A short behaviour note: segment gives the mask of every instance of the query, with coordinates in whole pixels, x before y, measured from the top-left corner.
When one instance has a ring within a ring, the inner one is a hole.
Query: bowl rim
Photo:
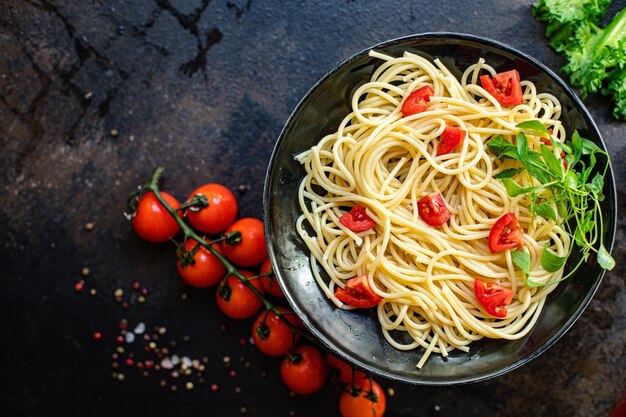
[[[504,43],[490,38],[459,32],[424,32],[399,37],[380,42],[356,52],[336,65],[316,82],[299,101],[284,124],[274,146],[269,162],[264,183],[263,198],[263,212],[264,230],[269,259],[272,265],[276,265],[275,254],[271,244],[269,213],[269,193],[271,174],[277,159],[277,151],[294,119],[304,104],[315,91],[332,75],[348,64],[373,50],[420,39],[449,39],[470,41],[495,48],[516,56],[534,65],[552,79],[569,97],[580,111],[589,128],[597,137],[603,149],[607,150],[606,144],[598,128],[587,109],[573,89],[548,67],[533,57]],[[368,365],[350,356],[333,345],[316,327],[304,312],[300,309],[282,283],[281,279],[277,280],[290,306],[298,316],[307,329],[331,352],[342,359],[376,375],[392,380],[414,385],[441,386],[461,385],[483,381],[494,378],[509,372],[533,360],[555,344],[573,325],[582,314],[591,301],[601,283],[606,271],[601,269],[595,283],[582,301],[578,308],[558,331],[543,345],[512,363],[497,370],[476,376],[447,380],[421,380],[394,374]],[[613,168],[609,157],[608,164],[608,173],[610,181],[605,182],[605,187],[609,186],[608,194],[613,194],[613,212],[617,215],[617,194]],[[615,215],[609,228],[605,227],[604,241],[608,240],[606,248],[611,254],[613,248],[616,234]]]

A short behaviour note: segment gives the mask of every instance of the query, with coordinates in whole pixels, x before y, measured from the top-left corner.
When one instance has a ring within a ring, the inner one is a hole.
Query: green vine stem
[[[211,246],[217,241],[227,239],[226,237],[210,242],[205,241],[202,236],[198,235],[177,213],[177,210],[173,209],[162,196],[158,184],[159,180],[165,170],[163,167],[157,167],[154,171],[150,182],[146,188],[153,193],[158,201],[168,212],[173,219],[177,222],[184,234],[184,242],[190,238],[193,239],[206,249],[213,255],[223,264],[227,271],[226,276],[232,275],[238,279],[260,299],[267,313],[271,311],[276,315],[295,333],[299,334],[310,342],[324,349],[318,341],[291,323],[279,309],[259,291],[256,287],[251,284],[250,280],[239,273],[235,266],[220,253]],[[258,278],[257,276],[252,278]]]

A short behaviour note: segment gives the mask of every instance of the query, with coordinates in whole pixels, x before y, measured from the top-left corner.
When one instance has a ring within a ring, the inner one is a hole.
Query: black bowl
[[[315,145],[324,135],[334,132],[345,115],[350,112],[350,99],[356,88],[369,80],[373,71],[382,61],[367,56],[370,48],[394,56],[400,56],[405,50],[440,58],[449,68],[456,67],[462,70],[482,57],[499,72],[514,68],[519,71],[522,78],[532,80],[542,92],[551,92],[559,99],[563,107],[562,121],[569,136],[575,129],[606,151],[601,135],[585,107],[568,86],[548,68],[533,58],[499,42],[470,35],[451,33],[427,33],[387,41],[360,52],[340,64],[319,81],[307,94],[292,113],[277,141],[270,163],[264,189],[264,221],[270,259],[288,301],[309,330],[338,356],[378,375],[414,384],[444,385],[479,381],[505,373],[535,358],[558,340],[582,313],[600,284],[604,272],[592,259],[550,294],[539,320],[526,337],[513,341],[484,339],[473,344],[469,353],[453,351],[447,359],[432,354],[421,371],[415,368],[422,352],[396,350],[384,339],[375,311],[346,311],[335,307],[320,290],[312,274],[309,263],[309,251],[295,230],[295,222],[300,213],[296,195],[297,187],[305,172],[293,156]],[[602,210],[606,225],[603,240],[608,251],[612,249],[615,232],[616,203],[614,179],[610,168],[605,179],[605,199]]]

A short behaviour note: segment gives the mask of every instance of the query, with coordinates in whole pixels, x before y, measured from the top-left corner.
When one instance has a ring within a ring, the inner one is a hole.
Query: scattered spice
[[[110,135],[112,137],[118,137],[119,135],[119,131],[117,129],[113,128],[112,130],[111,128]]]
[[[78,293],[82,292],[84,289],[85,282],[82,280],[81,280],[77,282],[74,287],[75,291]]]
[[[94,223],[90,222],[89,222],[85,224],[85,230],[90,232],[94,230]]]
[[[219,390],[219,386],[216,384],[212,384],[210,388],[212,392],[217,392]]]
[[[90,273],[90,269],[86,267],[83,267],[81,270],[81,275],[85,277],[87,277]]]
[[[393,397],[395,394],[395,390],[391,387],[390,386],[387,390],[389,397]]]
[[[95,331],[92,336],[95,341],[98,341],[102,339],[102,333],[98,331]]]
[[[97,295],[97,290],[93,288],[91,289],[90,289],[89,293],[92,297],[93,296]]]

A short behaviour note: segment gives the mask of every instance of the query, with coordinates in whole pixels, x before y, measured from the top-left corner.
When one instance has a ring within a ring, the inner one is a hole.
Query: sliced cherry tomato
[[[136,210],[131,221],[133,228],[138,235],[145,240],[157,243],[164,242],[168,240],[179,232],[180,227],[163,206],[152,192],[147,192],[141,196],[138,202]],[[161,194],[170,207],[176,210],[180,207],[179,202],[171,195],[161,190]]]
[[[285,296],[277,281],[273,272],[269,273],[273,270],[272,269],[269,258],[264,261],[261,267],[259,273],[264,274],[270,273],[269,275],[265,275],[260,278],[262,283],[263,287],[267,293],[280,298],[285,298]]]
[[[422,198],[418,203],[418,213],[421,219],[429,225],[432,226],[441,226],[449,220],[450,214],[440,193],[433,192]]]
[[[475,279],[474,284],[474,291],[478,300],[488,314],[497,318],[505,318],[507,314],[507,310],[505,306],[511,303],[513,296],[512,290],[493,283],[488,283],[481,280]]]
[[[367,275],[363,275],[348,280],[346,283],[344,288],[336,288],[334,293],[335,297],[344,303],[357,308],[370,308],[376,306],[383,298],[381,297],[372,290],[369,284]]]
[[[523,229],[519,226],[516,215],[513,213],[507,213],[499,218],[493,226],[488,237],[488,246],[492,254],[500,251],[517,247],[523,246]]]
[[[216,299],[219,309],[227,316],[234,319],[245,319],[250,317],[257,313],[262,307],[262,302],[252,290],[251,290],[235,276],[229,274],[221,283],[216,292]],[[262,285],[257,278],[249,281],[256,289],[263,293]],[[238,270],[246,279],[255,276],[251,272],[244,270]]]
[[[362,387],[363,381],[367,376],[364,372],[357,370],[346,362],[331,354],[327,358],[328,365],[338,371],[338,377],[339,381],[349,385],[353,385],[357,387]]]
[[[215,234],[224,231],[235,219],[237,214],[238,206],[236,199],[229,189],[219,184],[212,183],[204,185],[198,188],[190,194],[187,201],[189,201],[197,195],[205,196],[209,206],[202,208],[194,207],[190,208],[186,211],[186,215],[189,221],[196,229],[209,234]]]
[[[344,226],[354,232],[360,232],[368,230],[376,226],[376,222],[367,215],[365,207],[357,203],[349,212],[341,216],[339,220]]]
[[[238,230],[241,234],[241,238],[240,242],[233,244],[229,243],[226,240],[222,242],[222,249],[226,258],[238,265],[246,267],[261,264],[267,257],[267,252],[264,234],[263,224],[260,220],[253,218],[243,218],[238,220],[227,228],[224,235]]]
[[[255,343],[255,347],[260,351],[266,355],[274,357],[283,356],[293,349],[300,336],[292,330],[281,318],[272,311],[268,313],[262,312],[253,325],[252,330],[252,337]],[[300,322],[293,312],[281,307],[277,307],[284,315],[282,316],[297,328],[300,328]]]
[[[496,99],[501,105],[517,105],[523,103],[523,97],[519,74],[517,70],[512,70],[499,73],[492,78],[488,75],[484,75],[479,78],[484,89]]]
[[[345,390],[340,398],[339,407],[340,413],[342,417],[383,417],[386,407],[386,398],[383,390],[376,381],[365,379],[362,388],[356,389],[349,387]]]
[[[177,268],[179,273],[182,278],[188,285],[199,288],[208,288],[218,283],[225,275],[226,269],[222,263],[210,252],[205,248],[201,246],[193,239],[188,239],[184,248],[186,258],[193,258],[193,263],[185,259],[182,263],[180,257],[177,261]],[[218,244],[211,245],[217,252],[222,253]],[[179,250],[179,256],[183,255]]]
[[[428,85],[426,85],[414,91],[407,97],[402,106],[402,113],[404,117],[419,113],[425,111],[428,107],[428,101],[430,101],[430,98],[434,93],[433,89]]]
[[[281,365],[280,371],[282,379],[285,384],[289,389],[297,394],[308,395],[316,392],[320,390],[325,382],[327,374],[327,367],[325,359],[320,350],[312,346],[298,346],[295,351],[284,359]]]
[[[443,132],[441,136],[441,141],[437,148],[437,156],[448,154],[452,152],[459,144],[461,144],[467,134],[467,132],[457,127],[449,125],[446,125]]]

